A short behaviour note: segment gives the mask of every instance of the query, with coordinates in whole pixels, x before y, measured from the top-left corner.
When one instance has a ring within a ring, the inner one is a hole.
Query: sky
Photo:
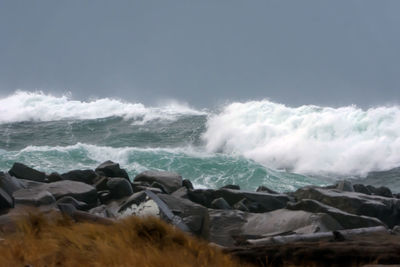
[[[65,1],[43,0],[0,0],[0,96],[8,95],[18,89],[31,91],[36,90],[58,94],[71,92],[73,98],[80,99],[111,97],[151,104],[168,99],[174,99],[199,107],[210,107],[224,102],[266,99],[294,106],[308,104],[338,106],[353,104],[363,107],[400,103],[400,0],[274,0],[203,0],[199,1],[179,0],[106,1],[72,0]]]

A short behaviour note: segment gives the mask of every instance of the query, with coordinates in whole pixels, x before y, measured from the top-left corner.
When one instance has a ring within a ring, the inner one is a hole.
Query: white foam
[[[16,91],[15,93],[7,97],[0,99],[0,123],[5,123],[27,121],[50,121],[66,119],[91,119],[104,118],[114,116],[120,116],[129,119],[139,119],[141,123],[156,119],[165,120],[174,120],[180,115],[202,115],[206,112],[193,109],[187,105],[176,102],[168,102],[167,104],[157,107],[147,107],[140,103],[128,103],[117,99],[103,98],[87,102],[74,100],[65,95],[60,97],[55,96],[41,92],[36,92]]]
[[[207,122],[207,129],[203,136],[208,152],[214,152],[237,153],[272,168],[279,169],[285,169],[300,173],[315,174],[366,175],[368,171],[389,169],[400,165],[400,108],[396,106],[371,108],[367,110],[363,110],[354,106],[335,108],[312,106],[303,106],[294,108],[264,100],[241,103],[233,103],[225,106],[219,114],[212,115]]]

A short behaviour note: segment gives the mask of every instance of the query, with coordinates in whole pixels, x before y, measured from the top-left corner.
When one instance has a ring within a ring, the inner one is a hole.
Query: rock
[[[259,186],[256,190],[256,192],[264,192],[272,194],[279,194],[279,193],[273,190],[268,188],[269,187],[263,186]]]
[[[146,171],[137,175],[134,179],[135,182],[140,181],[142,181],[150,183],[156,182],[163,185],[165,189],[165,191],[169,194],[182,187],[182,178],[179,174],[171,172],[157,171]]]
[[[336,188],[341,191],[350,192],[354,192],[354,189],[352,183],[346,180],[342,180],[344,181],[340,181],[336,184]]]
[[[24,188],[24,185],[16,178],[8,174],[9,173],[0,172],[0,188],[1,188],[6,191],[9,195],[12,195],[12,193],[20,189]]]
[[[74,198],[70,196],[65,196],[61,198],[57,201],[57,204],[69,204],[73,206],[75,208],[79,210],[87,210],[88,208],[88,207],[87,203],[80,201],[79,201]]]
[[[191,181],[187,179],[184,179],[182,182],[182,186],[187,188],[188,189],[194,189],[193,185]]]
[[[0,189],[0,212],[1,212],[6,209],[13,208],[14,206],[14,200],[6,191],[1,188]]]
[[[246,212],[249,212],[250,211],[248,207],[247,207],[245,203],[246,199],[241,199],[243,200],[239,201],[233,205],[233,207],[234,209]]]
[[[157,188],[159,188],[163,193],[167,193],[168,189],[163,185],[157,182],[152,182],[154,183],[151,183],[150,187]]]
[[[248,207],[251,212],[266,212],[278,209],[284,208],[289,200],[289,196],[282,194],[272,194],[259,192],[239,191],[240,190],[224,189],[215,190],[209,189],[197,189],[195,190],[189,190],[188,195],[190,200],[194,202],[202,205],[206,207],[211,208],[211,203],[214,199],[222,197],[227,201],[230,206],[232,206],[243,199],[247,200]]]
[[[211,203],[211,208],[215,209],[219,209],[228,210],[233,208],[227,203],[225,199],[221,197],[221,198],[214,199]]]
[[[140,186],[136,186],[134,191],[135,193],[138,192],[146,190],[149,190],[153,192],[154,193],[159,194],[164,192],[161,189],[152,187]]]
[[[349,229],[369,227],[380,226],[385,225],[381,221],[375,218],[371,217],[363,216],[359,216],[349,213],[340,210],[330,206],[321,203],[315,200],[308,199],[304,199],[296,203],[288,203],[287,209],[292,210],[301,210],[309,212],[318,213],[325,213],[329,215],[333,218],[345,229]]]
[[[108,177],[102,176],[98,176],[94,181],[93,186],[95,187],[97,191],[108,190],[107,184],[108,180]]]
[[[58,173],[56,172],[55,172],[51,173],[51,174],[47,176],[47,181],[50,182],[54,182],[63,180],[62,176]]]
[[[220,189],[227,189],[240,190],[240,186],[239,185],[235,185],[229,184],[231,185],[226,185],[221,187]]]
[[[392,232],[392,233],[396,235],[400,235],[400,225],[397,225],[393,227]]]
[[[91,214],[102,217],[107,218],[114,218],[114,214],[108,210],[107,206],[105,205],[102,205],[95,207],[89,210],[88,212]]]
[[[52,183],[46,184],[34,188],[32,189],[39,190],[46,190],[50,192],[55,198],[57,200],[65,196],[70,196],[74,198],[79,201],[87,203],[89,207],[97,206],[97,193],[96,189],[92,186],[82,182],[65,180],[66,181],[60,181]]]
[[[46,174],[43,172],[38,171],[25,165],[21,163],[15,162],[9,172],[9,174],[18,178],[22,179],[31,180],[39,182],[45,182],[46,180]]]
[[[129,197],[124,200],[120,203],[119,204],[119,208],[118,206],[117,212],[120,213],[122,212],[134,204],[137,205],[138,205],[146,200],[147,196],[145,192],[143,191],[132,194],[130,197]]]
[[[62,174],[61,175],[61,176],[63,180],[67,180],[81,182],[91,185],[93,184],[97,176],[97,174],[92,170],[73,170],[66,173]]]
[[[107,186],[110,191],[111,195],[111,198],[115,199],[119,199],[125,197],[127,197],[133,194],[133,191],[130,182],[125,178],[109,178],[107,182]]]
[[[208,210],[200,205],[196,204],[189,200],[175,197],[170,195],[164,194],[158,194],[157,196],[165,203],[174,214],[181,217],[183,221],[190,229],[193,233],[206,239],[208,238],[209,230],[209,219]]]
[[[185,187],[181,187],[181,188],[173,192],[171,195],[178,198],[182,198],[189,199],[188,194],[188,189]]]
[[[313,213],[302,211],[293,211],[285,209],[280,209],[266,213],[250,213],[237,210],[209,210],[210,218],[210,236],[209,241],[216,243],[216,244],[228,247],[234,246],[237,241],[251,237],[261,237],[278,235],[288,233],[296,233],[301,234],[340,230],[343,228],[330,216],[322,213]]]
[[[21,204],[33,206],[37,206],[35,207],[46,205],[51,205],[55,203],[56,201],[54,197],[51,193],[46,190],[37,190],[34,188],[28,188],[24,189],[21,189],[14,192],[13,195],[16,204]]]
[[[95,169],[95,172],[103,176],[110,177],[118,177],[127,179],[129,182],[129,176],[125,169],[121,169],[119,164],[111,161],[106,161],[101,164]]]
[[[375,187],[370,185],[367,185],[367,189],[374,195],[376,195],[391,198],[393,197],[391,190],[388,188],[383,186],[379,187]]]
[[[307,187],[303,187],[292,194],[298,199],[296,200],[308,199],[312,199],[341,210],[345,212],[354,214],[377,218],[388,226],[392,227],[397,224],[400,224],[400,218],[399,214],[400,208],[400,200],[393,198],[389,198],[378,196],[372,196],[354,192],[345,192],[336,190]]]
[[[102,204],[105,204],[109,202],[112,198],[111,199],[111,194],[109,190],[101,190],[103,191],[98,191],[97,194],[98,194],[98,198]]]
[[[354,184],[353,187],[355,192],[362,193],[367,195],[371,195],[371,193],[365,185],[361,184]]]

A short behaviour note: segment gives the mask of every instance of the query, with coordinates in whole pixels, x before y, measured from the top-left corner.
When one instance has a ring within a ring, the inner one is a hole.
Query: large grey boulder
[[[14,192],[13,195],[16,204],[21,204],[34,206],[38,206],[49,205],[54,204],[56,200],[52,194],[46,190],[37,190],[33,188],[27,188],[25,189],[21,189]]]
[[[109,178],[107,182],[107,186],[111,194],[111,198],[118,199],[132,195],[133,193],[132,187],[129,181],[125,178]]]
[[[335,190],[310,187],[304,187],[293,193],[297,200],[308,199],[312,199],[341,210],[345,212],[354,214],[377,218],[388,226],[391,227],[400,223],[400,201],[399,199],[368,195],[354,192],[346,192]]]
[[[9,174],[13,176],[18,178],[23,179],[31,180],[39,182],[45,182],[46,180],[46,174],[43,172],[36,170],[21,163],[15,162],[9,172]]]
[[[209,210],[210,220],[210,241],[220,245],[229,247],[234,245],[239,241],[249,238],[255,239],[270,236],[292,233],[296,233],[300,234],[322,232],[337,230],[342,230],[341,225],[329,215],[321,213],[313,213],[302,211],[295,211],[284,209],[281,209],[266,213],[250,213],[237,210]]]
[[[323,204],[315,200],[308,199],[304,199],[300,201],[295,203],[288,203],[287,209],[294,210],[301,210],[309,212],[318,213],[325,213],[329,215],[333,218],[345,229],[349,229],[369,227],[380,226],[385,225],[381,221],[376,218],[364,216],[360,216],[345,212],[336,208]]]
[[[95,169],[95,172],[102,176],[111,177],[121,177],[127,179],[129,182],[129,178],[128,174],[125,169],[120,168],[120,165],[111,161],[106,161],[101,164]]]
[[[194,202],[202,205],[206,207],[211,208],[212,207],[211,203],[217,198],[221,198],[225,199],[230,206],[234,206],[237,202],[243,201],[250,212],[254,212],[259,213],[271,211],[278,209],[284,208],[286,204],[290,199],[287,195],[283,194],[273,194],[261,192],[254,192],[237,190],[227,189],[211,190],[213,189],[199,189],[195,190],[189,190],[188,195],[190,200]]]
[[[171,172],[159,171],[144,171],[136,176],[134,179],[135,182],[146,182],[151,185],[153,182],[157,182],[157,183],[162,185],[165,192],[169,194],[182,187],[182,176],[176,173]]]
[[[20,189],[24,188],[24,186],[21,181],[7,173],[1,172],[0,173],[0,188],[1,188],[6,191],[9,195],[12,195],[12,193]]]
[[[65,180],[67,181],[60,181],[43,185],[35,188],[39,188],[40,189],[49,191],[55,198],[57,200],[65,196],[70,196],[74,198],[79,201],[82,201],[86,203],[90,206],[95,206],[97,203],[97,193],[96,189],[92,186],[85,183],[75,181],[71,181]]]
[[[86,169],[88,170],[73,170],[66,173],[61,174],[62,179],[64,180],[68,180],[82,182],[87,184],[92,185],[97,177],[97,174],[92,170]]]

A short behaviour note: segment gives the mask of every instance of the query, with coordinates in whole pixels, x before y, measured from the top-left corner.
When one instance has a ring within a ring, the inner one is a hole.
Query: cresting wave
[[[371,108],[367,110],[363,110],[354,106],[335,108],[312,106],[304,106],[293,108],[265,100],[242,103],[233,103],[224,107],[221,112],[210,117],[207,122],[206,131],[203,135],[207,152],[217,151],[230,154],[235,153],[254,160],[271,168],[284,169],[303,174],[355,176],[356,175],[365,176],[369,171],[385,170],[400,166],[400,108],[396,106]]]
[[[144,123],[151,120],[173,120],[180,115],[204,115],[205,112],[196,110],[191,108],[186,105],[175,102],[171,102],[161,107],[147,107],[140,103],[128,103],[115,99],[103,98],[87,102],[74,100],[65,95],[60,97],[55,96],[41,92],[16,91],[15,93],[7,97],[0,99],[0,123],[9,123],[27,121],[51,121],[67,119],[95,119],[116,116],[123,117],[127,119],[136,119]]]

